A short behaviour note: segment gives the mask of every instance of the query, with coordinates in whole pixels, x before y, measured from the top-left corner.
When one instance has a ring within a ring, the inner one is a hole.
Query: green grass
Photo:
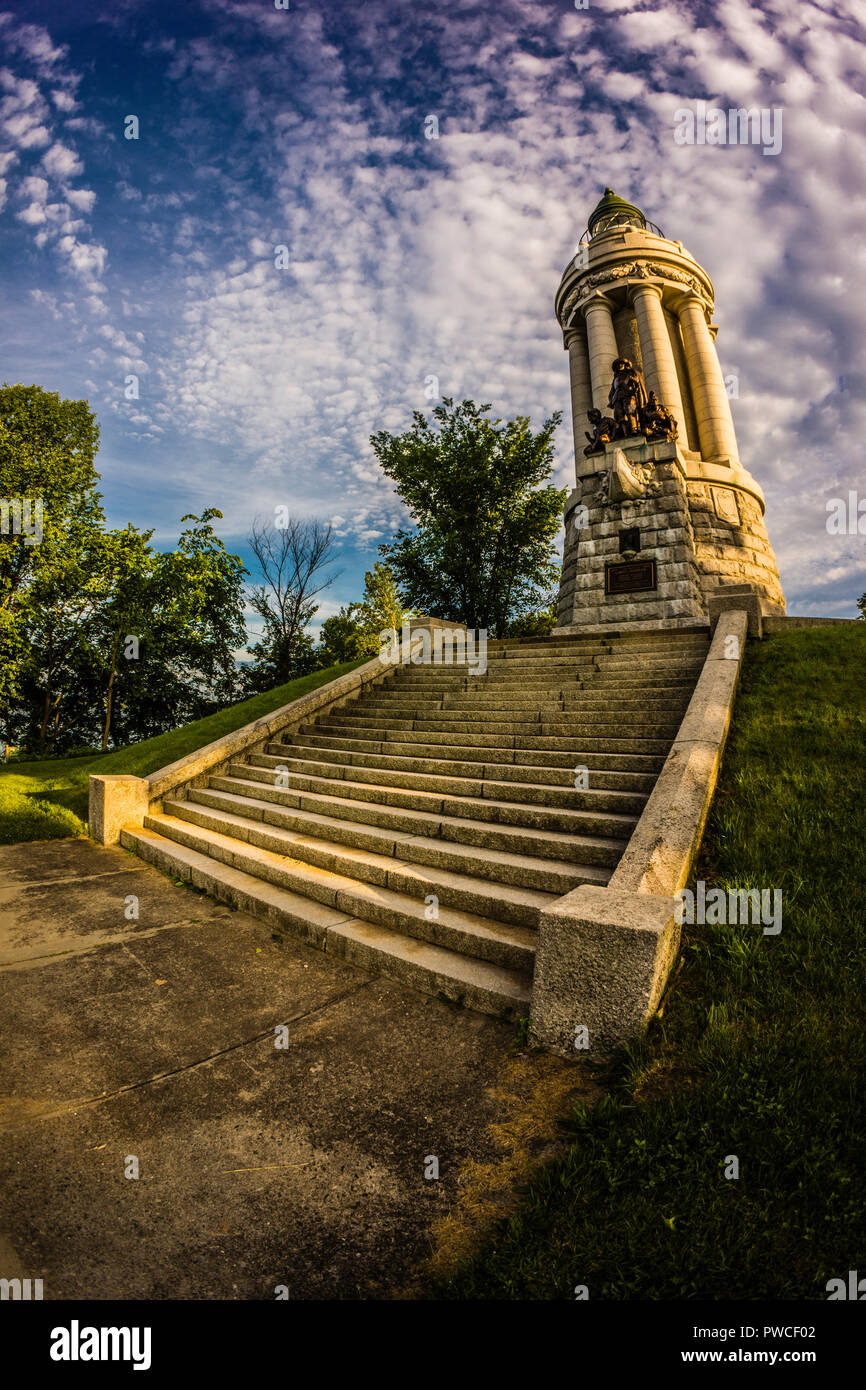
[[[29,762],[14,762],[0,767],[0,845],[86,834],[90,773],[109,773],[145,776],[336,678],[362,663],[363,658],[312,673],[179,728],[107,754],[89,754],[82,757]]]
[[[866,726],[866,628],[860,628],[802,630],[750,644],[721,779],[694,877],[712,886],[781,888],[784,920],[779,936],[763,936],[760,926],[684,927],[682,964],[646,1037],[611,1068],[601,1104],[577,1110],[565,1121],[569,1149],[531,1181],[518,1209],[453,1276],[429,1290],[434,1298],[572,1300],[576,1284],[588,1285],[590,1299],[826,1299],[827,1279],[866,1269],[866,1203],[863,1192],[866,1142]],[[739,1157],[740,1178],[725,1180],[722,1168],[729,1154]]]

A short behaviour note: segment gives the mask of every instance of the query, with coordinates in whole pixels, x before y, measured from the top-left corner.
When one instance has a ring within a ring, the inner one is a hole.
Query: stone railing
[[[674,743],[616,871],[606,887],[584,885],[563,896],[540,916],[531,1007],[531,1029],[537,1041],[548,1050],[573,1059],[579,1030],[586,1029],[590,1054],[605,1053],[639,1036],[657,1008],[679,947],[680,927],[675,918],[676,893],[686,885],[697,854],[719,772],[746,643],[748,616],[744,610],[720,612],[709,652]]]
[[[101,844],[117,844],[122,826],[140,827],[149,811],[159,811],[163,798],[170,795],[182,798],[186,788],[206,785],[209,778],[233,761],[245,758],[276,738],[293,734],[306,722],[337,707],[364,689],[390,678],[396,666],[385,662],[378,656],[368,662],[264,716],[228,734],[145,777],[126,775],[91,775],[89,781],[89,825],[91,837]],[[466,635],[464,624],[423,617],[410,619],[410,631],[451,632]]]

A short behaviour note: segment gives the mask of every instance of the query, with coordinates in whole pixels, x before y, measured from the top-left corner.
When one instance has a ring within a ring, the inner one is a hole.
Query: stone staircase
[[[350,703],[332,709],[294,734],[238,761],[145,817],[143,829],[124,828],[120,842],[144,858],[312,943],[364,967],[488,1013],[513,1017],[528,1013],[538,914],[579,884],[606,885],[623,852],[676,734],[708,650],[707,628],[489,642],[486,675],[455,665],[402,666]],[[576,789],[577,767],[588,768],[587,789]]]

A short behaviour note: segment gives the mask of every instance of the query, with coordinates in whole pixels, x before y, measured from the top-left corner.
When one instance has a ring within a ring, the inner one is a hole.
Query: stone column
[[[612,381],[612,363],[620,356],[614,330],[611,303],[600,295],[590,300],[584,309],[587,327],[588,346],[593,405],[605,414],[609,413],[608,398]]]
[[[585,434],[589,427],[587,413],[593,404],[586,328],[581,320],[577,325],[565,331],[566,344],[569,354],[569,361],[575,459],[579,459],[586,443]]]
[[[636,285],[631,292],[637,323],[647,391],[654,390],[659,400],[673,415],[679,427],[679,438],[685,448],[688,443],[685,414],[682,402],[674,354],[663,307],[661,289],[653,284]]]
[[[697,295],[687,295],[679,303],[678,312],[682,333],[689,379],[697,422],[701,453],[707,459],[729,458],[737,461],[738,451],[734,426],[721,368],[713,339],[706,321],[703,304]]]

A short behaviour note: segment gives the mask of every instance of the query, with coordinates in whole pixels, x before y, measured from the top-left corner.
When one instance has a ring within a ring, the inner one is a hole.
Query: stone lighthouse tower
[[[673,627],[705,623],[720,606],[757,606],[762,613],[783,613],[785,603],[775,559],[765,528],[763,490],[741,462],[725,383],[715,345],[714,290],[708,275],[680,243],[669,240],[639,210],[607,189],[594,211],[578,252],[563,274],[555,305],[569,359],[577,484],[566,505],[566,536],[556,631],[584,632],[617,626]]]

